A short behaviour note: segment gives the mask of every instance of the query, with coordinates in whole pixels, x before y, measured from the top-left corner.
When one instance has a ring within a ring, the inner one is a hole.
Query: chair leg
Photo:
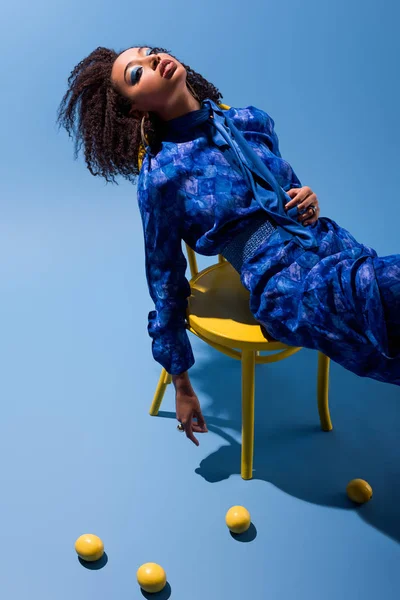
[[[253,473],[254,434],[255,375],[255,351],[249,350],[243,350],[241,362],[242,368],[242,445],[241,468],[241,475],[243,479],[248,480],[252,479]]]
[[[317,392],[318,408],[322,430],[327,431],[331,431],[333,428],[330,416],[329,407],[329,375],[330,359],[319,351],[318,356],[318,369]]]
[[[163,367],[153,400],[151,407],[149,412],[151,416],[157,416],[160,408],[167,385],[171,383],[172,377]]]

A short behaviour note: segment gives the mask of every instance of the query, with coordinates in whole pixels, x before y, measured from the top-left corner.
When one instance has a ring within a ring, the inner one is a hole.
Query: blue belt
[[[253,256],[262,243],[266,241],[276,230],[277,226],[266,215],[256,218],[225,247],[221,253],[240,274],[243,264]]]

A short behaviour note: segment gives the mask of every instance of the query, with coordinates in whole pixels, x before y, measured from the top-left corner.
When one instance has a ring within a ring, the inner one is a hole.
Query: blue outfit
[[[297,222],[297,208],[284,212],[284,206],[291,198],[284,192],[302,185],[290,164],[281,157],[273,119],[266,113],[254,107],[222,109],[207,98],[200,110],[163,124],[161,149],[155,154],[147,147],[138,183],[138,200],[144,231],[147,282],[156,309],[149,313],[148,333],[152,339],[153,357],[172,375],[189,369],[195,362],[185,325],[187,299],[190,295],[190,287],[185,275],[187,263],[182,250],[182,239],[197,252],[204,255],[224,254],[240,273],[242,283],[250,291],[250,308],[254,316],[274,338],[290,345],[318,349],[341,365],[357,374],[400,385],[400,255],[378,258],[375,251],[359,243],[345,230],[328,218],[320,218],[314,226],[306,228]],[[248,239],[257,241],[248,252]]]

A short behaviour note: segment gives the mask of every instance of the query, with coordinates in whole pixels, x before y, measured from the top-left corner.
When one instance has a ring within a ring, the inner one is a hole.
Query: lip
[[[168,64],[172,63],[174,65],[175,69],[173,68],[170,74],[172,75],[172,74],[176,68],[176,63],[170,59],[163,59],[160,63],[158,67],[160,74],[163,78],[165,70],[168,65]]]

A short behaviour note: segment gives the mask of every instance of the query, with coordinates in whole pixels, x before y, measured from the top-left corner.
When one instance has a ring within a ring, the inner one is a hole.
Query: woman
[[[379,258],[375,251],[359,243],[345,230],[329,219],[319,217],[318,199],[309,187],[302,185],[290,165],[281,156],[273,119],[266,113],[252,106],[242,109],[219,106],[221,94],[211,83],[163,49],[148,47],[132,47],[118,54],[106,48],[98,48],[76,66],[68,79],[69,88],[59,107],[58,122],[76,135],[76,155],[79,143],[84,143],[86,164],[91,173],[113,181],[118,173],[133,182],[138,174],[138,200],[144,231],[147,282],[156,309],[149,313],[148,331],[152,339],[153,357],[172,375],[176,391],[177,418],[182,424],[189,439],[198,444],[194,434],[208,431],[188,375],[194,359],[185,324],[185,314],[190,288],[185,272],[187,263],[182,250],[182,240],[202,255],[223,254],[240,273],[243,285],[250,291],[250,310],[270,336],[289,345],[317,349],[356,374],[400,385],[400,255]],[[138,156],[142,140],[146,150],[139,175]]]

